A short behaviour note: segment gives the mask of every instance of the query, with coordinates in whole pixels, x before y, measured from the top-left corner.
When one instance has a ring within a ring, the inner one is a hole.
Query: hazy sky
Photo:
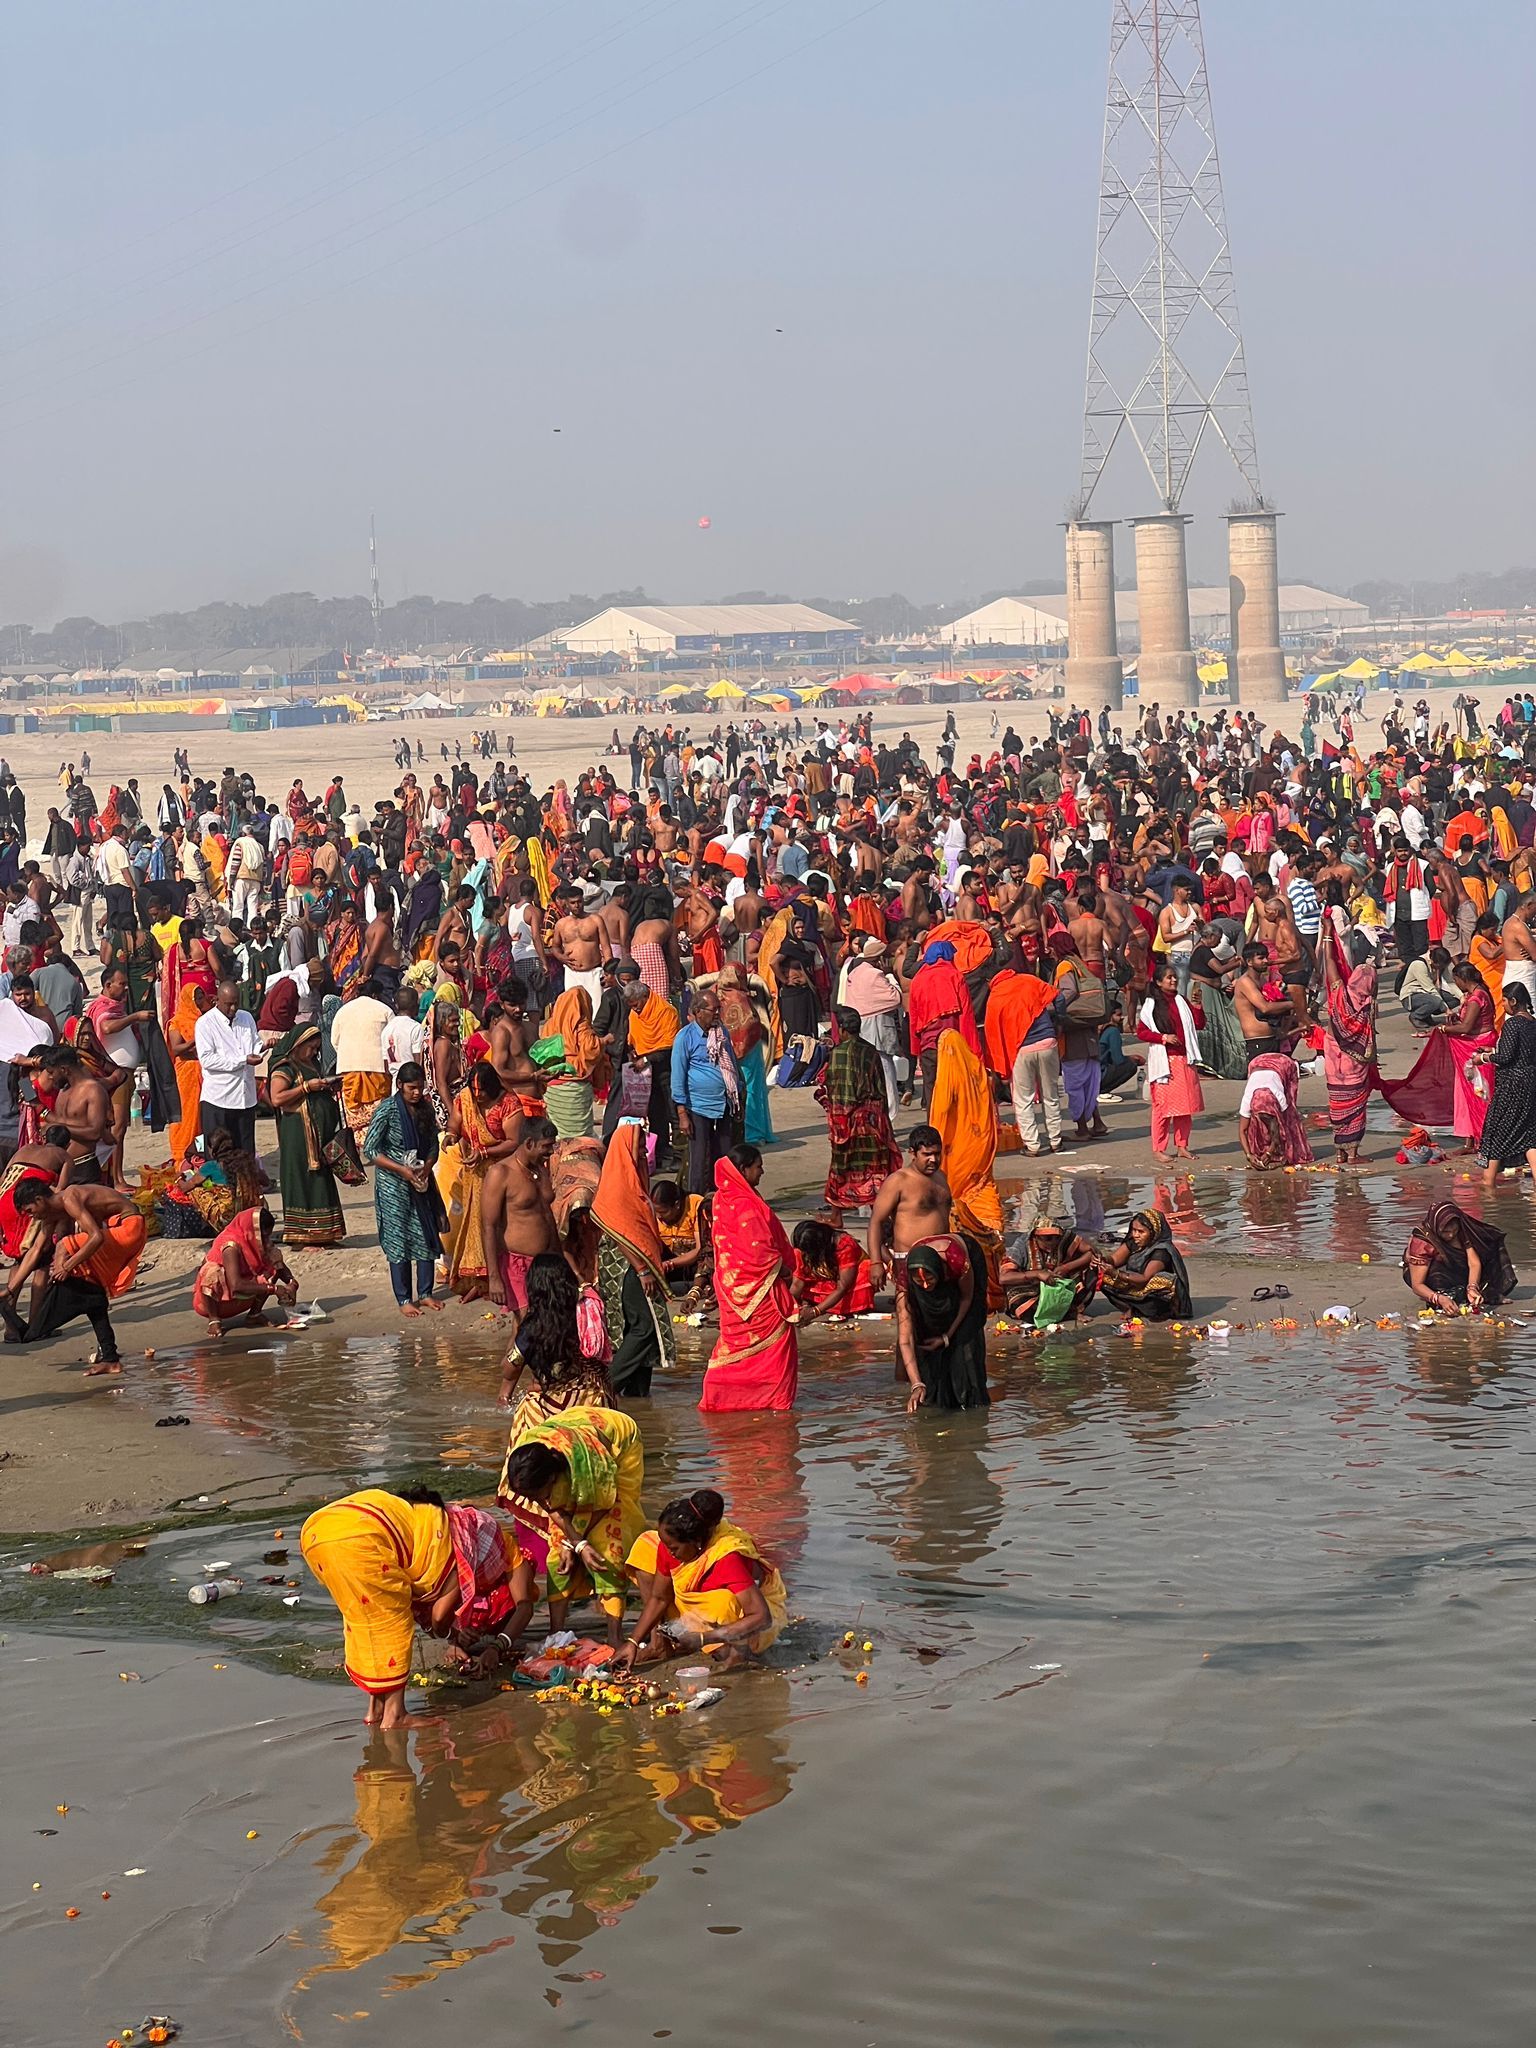
[[[1054,573],[1076,467],[1110,0],[287,0],[249,7],[182,0],[19,0],[8,14],[6,120],[0,131],[0,620],[122,615],[289,589],[361,590],[370,508],[377,512],[384,594],[548,596],[636,584],[679,601],[746,587],[933,598]],[[1264,483],[1285,511],[1284,572],[1341,585],[1533,560],[1530,223],[1536,162],[1527,112],[1536,38],[1533,0],[1205,0],[1205,25]],[[1218,512],[1236,479],[1213,451],[1185,509]],[[1192,569],[1220,567],[1220,526],[1208,515],[1192,530]],[[1102,513],[1151,510],[1130,480]]]

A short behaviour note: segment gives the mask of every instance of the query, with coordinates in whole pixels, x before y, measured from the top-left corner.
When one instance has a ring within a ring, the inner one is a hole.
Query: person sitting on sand
[[[778,1636],[787,1616],[787,1593],[781,1576],[745,1531],[724,1520],[725,1503],[719,1492],[703,1489],[665,1505],[654,1530],[641,1535],[630,1550],[626,1564],[644,1602],[639,1621],[614,1660],[616,1671],[696,1651],[718,1660],[718,1669],[734,1669],[766,1650]]]
[[[344,1622],[344,1664],[349,1679],[369,1696],[366,1724],[386,1729],[403,1725],[417,1626],[449,1640],[458,1666],[480,1677],[511,1656],[533,1612],[533,1576],[516,1543],[496,1516],[485,1510],[445,1500],[429,1487],[411,1487],[395,1493],[370,1488],[331,1502],[306,1518],[299,1539],[305,1563],[338,1605]]]
[[[267,1320],[262,1310],[271,1296],[290,1309],[297,1301],[297,1282],[273,1243],[274,1219],[264,1204],[241,1211],[209,1246],[194,1284],[193,1309],[207,1320],[210,1334],[220,1335],[231,1322],[241,1318],[258,1325]]]

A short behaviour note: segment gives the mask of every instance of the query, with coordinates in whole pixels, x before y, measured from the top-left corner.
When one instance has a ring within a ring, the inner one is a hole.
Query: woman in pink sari
[[[790,1242],[776,1215],[756,1190],[762,1175],[762,1155],[755,1146],[739,1145],[715,1165],[712,1228],[715,1263],[714,1282],[720,1317],[720,1334],[706,1370],[700,1408],[707,1411],[789,1410],[794,1404],[798,1379],[797,1309],[791,1289],[797,1266]]]
[[[1453,967],[1452,977],[1462,992],[1462,1004],[1455,1016],[1430,1028],[1430,1039],[1444,1038],[1453,1063],[1453,1131],[1465,1140],[1465,1152],[1474,1154],[1480,1142],[1492,1086],[1492,1072],[1486,1062],[1497,1042],[1494,1003],[1477,968],[1468,960]]]
[[[1330,928],[1324,934],[1324,963],[1327,992],[1327,1014],[1324,1029],[1324,1057],[1330,1121],[1340,1165],[1359,1165],[1369,1097],[1376,1078],[1375,1023],[1376,972],[1373,948],[1361,932],[1351,933],[1347,954]]]
[[[1297,1109],[1299,1070],[1294,1060],[1280,1053],[1257,1055],[1250,1063],[1239,1115],[1241,1145],[1250,1164],[1261,1170],[1312,1163],[1314,1157]]]

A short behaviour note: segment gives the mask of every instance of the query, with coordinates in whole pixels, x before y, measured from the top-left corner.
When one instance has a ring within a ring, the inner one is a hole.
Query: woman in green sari
[[[443,1205],[433,1175],[439,1149],[437,1123],[426,1095],[426,1071],[420,1062],[406,1061],[397,1070],[395,1092],[376,1107],[363,1144],[363,1160],[374,1167],[374,1201],[380,1245],[389,1268],[393,1292],[403,1315],[416,1316],[422,1308],[439,1309],[433,1294],[436,1261],[442,1254]]]
[[[339,1083],[322,1075],[318,1063],[320,1028],[312,1022],[297,1025],[274,1046],[269,1069],[269,1092],[277,1123],[280,1189],[284,1213],[284,1242],[287,1247],[327,1248],[343,1243],[346,1231],[332,1159],[345,1143],[336,1093]]]

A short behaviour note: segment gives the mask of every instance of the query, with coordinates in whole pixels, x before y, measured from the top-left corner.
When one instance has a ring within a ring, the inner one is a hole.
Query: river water
[[[329,1681],[340,1630],[297,1560],[299,1505],[362,1478],[457,1464],[465,1492],[484,1485],[504,1444],[490,1328],[349,1343],[324,1328],[254,1352],[208,1348],[137,1365],[119,1399],[187,1413],[223,1431],[230,1483],[196,1508],[205,1523],[136,1547],[32,1545],[0,1570],[10,1757],[0,1871],[0,2037],[72,2048],[169,2009],[201,2044],[499,2039],[532,2022],[549,2037],[712,2044],[724,2035],[825,2044],[1389,2044],[1526,2041],[1536,1988],[1530,1871],[1535,1331],[1478,1322],[1381,1332],[1120,1337],[1108,1323],[1010,1352],[989,1414],[906,1418],[890,1381],[889,1325],[869,1324],[816,1350],[793,1419],[700,1417],[685,1384],[664,1386],[645,1412],[648,1499],[715,1482],[786,1571],[795,1620],[764,1673],[742,1675],[710,1714],[603,1718],[512,1693],[436,1695],[407,1743],[366,1739],[352,1689]],[[1358,1184],[1335,1181],[1306,1201],[1344,1205],[1386,1242],[1402,1232]],[[248,1579],[237,1601],[193,1610],[185,1586],[220,1559]],[[24,1575],[37,1557],[115,1565],[111,1587]],[[1215,1188],[1190,1207],[1198,1223],[1283,1232],[1298,1216],[1212,1216]],[[301,1597],[256,1584],[281,1528]],[[304,1476],[274,1483],[272,1445]],[[1130,1184],[1075,1199],[1142,1199]]]

